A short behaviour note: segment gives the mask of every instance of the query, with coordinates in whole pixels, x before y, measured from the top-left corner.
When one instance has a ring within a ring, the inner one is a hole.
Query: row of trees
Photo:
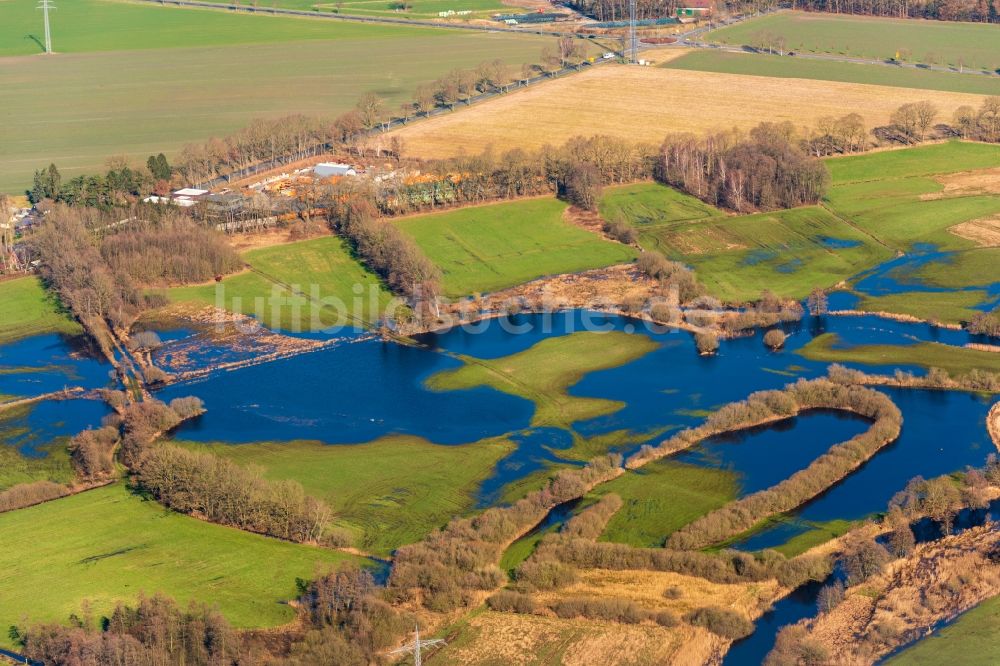
[[[108,170],[103,174],[81,175],[65,181],[54,163],[34,173],[32,188],[28,191],[29,200],[36,204],[45,200],[60,202],[73,206],[86,206],[105,209],[126,205],[137,198],[141,198],[155,188],[164,194],[169,192],[169,182],[156,179],[149,167],[131,167],[123,156],[109,159]],[[155,157],[150,158],[150,164],[158,174],[171,170],[161,153],[162,163]]]
[[[473,518],[452,520],[443,530],[436,531],[420,542],[402,547],[397,551],[388,589],[398,601],[418,601],[428,609],[443,612],[474,602],[478,590],[494,590],[506,578],[497,565],[504,548],[540,522],[551,509],[560,504],[580,497],[594,487],[621,474],[620,456],[607,456],[593,460],[583,468],[559,471],[547,485],[509,506],[492,508]]]
[[[904,18],[916,18],[957,21],[997,22],[1000,8],[994,0],[797,0],[796,8],[813,11]]]
[[[747,530],[768,517],[791,510],[819,494],[860,466],[884,446],[898,437],[902,424],[902,414],[889,398],[882,393],[861,387],[846,387],[826,380],[800,381],[785,388],[788,405],[779,405],[780,412],[795,411],[819,408],[849,410],[873,420],[873,425],[864,433],[832,447],[808,466],[772,487],[743,497],[699,518],[672,534],[666,543],[670,548],[696,549],[720,542]]]
[[[666,137],[658,154],[655,171],[658,180],[683,190],[709,203],[738,211],[766,210],[792,207],[815,203],[822,197],[829,177],[822,163],[808,155],[796,140],[796,130],[790,122],[780,123],[763,123],[754,128],[745,136],[738,132],[724,132],[701,138],[691,134],[676,134]]]

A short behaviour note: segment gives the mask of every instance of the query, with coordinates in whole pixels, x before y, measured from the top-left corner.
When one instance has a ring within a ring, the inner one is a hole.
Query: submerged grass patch
[[[641,230],[640,242],[645,248],[658,250],[667,256],[693,266],[699,278],[713,294],[724,300],[740,302],[757,298],[765,288],[783,297],[803,298],[815,287],[830,287],[890,257],[891,253],[868,236],[819,205],[787,210],[680,224]]]
[[[309,578],[321,570],[359,559],[339,552],[280,541],[205,522],[166,510],[154,502],[142,500],[118,484],[0,515],[0,531],[4,536],[4,546],[0,551],[0,615],[8,625],[42,621],[65,622],[71,613],[79,613],[82,600],[88,599],[95,614],[109,614],[117,601],[133,601],[138,594],[164,592],[184,604],[191,599],[215,605],[237,627],[267,627],[289,622],[296,612],[284,602],[296,596],[296,577]],[[0,642],[10,645],[6,630]]]
[[[536,405],[531,426],[557,426],[569,428],[572,423],[611,413],[623,407],[623,403],[606,399],[572,396],[566,391],[588,373],[623,365],[656,349],[658,344],[646,336],[615,331],[606,333],[584,332],[543,340],[525,351],[497,359],[481,359],[462,355],[465,366],[433,375],[425,382],[428,388],[437,391],[459,390],[485,386],[533,401]]]
[[[952,323],[970,320],[978,311],[974,307],[987,300],[988,292],[981,290],[943,292],[916,291],[876,296],[863,296],[859,304],[859,309],[871,312],[887,312],[911,315],[925,320]]]
[[[518,201],[470,207],[448,212],[409,217],[396,222],[399,228],[411,236],[443,273],[442,285],[445,295],[452,297],[496,291],[548,275],[571,273],[628,262],[635,258],[635,251],[628,246],[608,241],[565,220],[566,204],[553,198],[537,198]]]
[[[3,315],[0,319],[0,344],[9,343],[21,338],[48,333],[80,334],[83,329],[65,310],[53,294],[45,289],[38,277],[30,276],[0,282],[0,301],[3,305]]]
[[[795,352],[808,359],[826,362],[841,362],[883,366],[918,366],[926,368],[937,367],[956,377],[967,374],[975,368],[995,372],[1000,371],[1000,354],[930,342],[921,342],[910,345],[882,345],[878,344],[842,347],[837,334],[827,333],[817,337]]]
[[[471,511],[475,505],[475,494],[483,480],[491,475],[498,461],[513,450],[513,444],[506,439],[493,439],[460,446],[438,445],[413,436],[388,436],[369,443],[350,445],[334,445],[305,441],[238,444],[187,445],[226,457],[240,464],[259,466],[268,479],[292,479],[301,483],[307,492],[326,501],[335,513],[334,523],[356,535],[356,547],[384,557],[399,546],[419,540],[454,517]]]
[[[595,491],[595,495],[617,493],[625,504],[610,520],[600,540],[624,543],[638,547],[660,547],[670,534],[699,517],[723,506],[737,497],[739,492],[738,474],[730,471],[699,466],[663,459],[646,465],[640,470],[627,473],[601,486]]]

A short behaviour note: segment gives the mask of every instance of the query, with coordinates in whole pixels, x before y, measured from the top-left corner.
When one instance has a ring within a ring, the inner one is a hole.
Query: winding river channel
[[[707,411],[761,389],[778,388],[797,378],[824,375],[827,364],[809,361],[794,352],[821,333],[835,332],[843,344],[910,344],[924,340],[960,345],[970,340],[967,333],[865,316],[808,318],[790,328],[786,350],[769,352],[757,335],[725,341],[716,357],[699,357],[689,333],[651,330],[629,319],[573,310],[555,315],[518,315],[477,325],[474,330],[453,330],[420,337],[425,346],[405,346],[360,336],[318,351],[230,371],[214,373],[158,391],[161,400],[194,394],[204,399],[208,413],[182,427],[176,436],[186,440],[240,443],[305,439],[340,445],[366,442],[385,434],[406,433],[447,445],[507,434],[519,445],[480,487],[479,505],[493,503],[504,487],[558,459],[558,451],[573,445],[569,432],[555,428],[531,429],[532,402],[485,387],[444,393],[428,390],[423,383],[433,373],[460,366],[457,354],[494,359],[522,351],[544,339],[595,328],[647,335],[659,344],[655,350],[623,366],[591,373],[569,389],[571,395],[620,400],[625,406],[614,413],[572,425],[584,437],[625,430],[635,434],[628,450],[700,421]],[[929,477],[983,463],[992,448],[984,425],[990,399],[966,393],[885,389],[905,415],[902,435],[860,469],[785,520],[735,545],[750,550],[780,545],[815,522],[860,518],[884,509],[890,497],[916,475]],[[864,430],[868,424],[856,417],[813,411],[774,426],[709,440],[678,457],[685,462],[737,471],[743,494],[767,487],[801,468],[825,449]],[[52,335],[30,338],[0,348],[0,395],[34,396],[72,386],[96,388],[109,384],[109,366],[94,359],[77,340]],[[37,444],[99,424],[107,409],[96,399],[39,402],[22,414],[0,422],[0,440],[29,456],[46,455]],[[735,645],[727,663],[759,663],[770,648],[777,628],[814,612],[817,586],[807,586],[784,600],[759,621],[757,633]],[[166,333],[162,354],[189,331]],[[212,363],[211,353],[197,362]]]

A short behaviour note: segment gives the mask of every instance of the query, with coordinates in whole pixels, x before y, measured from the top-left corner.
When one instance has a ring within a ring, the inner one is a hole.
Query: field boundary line
[[[857,231],[870,238],[887,249],[897,254],[901,252],[900,249],[892,246],[867,230],[859,226],[851,220],[838,212],[826,203],[821,201],[819,205],[826,210],[837,219],[841,221]]]

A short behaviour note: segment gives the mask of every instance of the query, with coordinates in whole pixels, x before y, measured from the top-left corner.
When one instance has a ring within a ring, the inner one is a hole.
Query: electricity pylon
[[[637,15],[637,0],[629,0],[629,62],[632,64],[637,64],[638,60]]]
[[[51,55],[52,51],[51,34],[50,29],[49,10],[56,10],[52,0],[39,0],[39,4],[37,8],[43,11],[44,21],[44,30],[45,52]]]
[[[415,625],[414,640],[399,648],[390,652],[390,655],[409,653],[414,654],[414,666],[422,666],[422,661],[421,652],[423,648],[444,644],[444,640],[440,639],[420,640],[419,627]]]

